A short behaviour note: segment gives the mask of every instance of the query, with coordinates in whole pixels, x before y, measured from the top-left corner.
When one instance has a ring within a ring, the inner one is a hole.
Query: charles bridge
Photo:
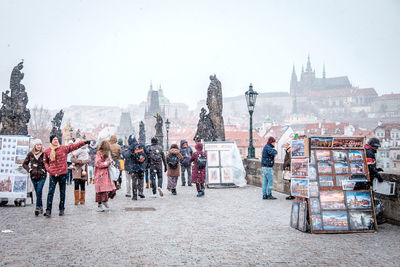
[[[163,198],[149,199],[150,191],[146,188],[144,200],[133,201],[125,197],[124,188],[119,191],[115,199],[111,201],[111,210],[103,213],[96,212],[94,185],[89,185],[87,189],[87,203],[83,206],[73,206],[73,186],[67,186],[67,198],[66,213],[64,217],[59,217],[57,211],[53,209],[53,216],[49,219],[42,216],[34,217],[34,205],[19,207],[8,205],[0,208],[0,266],[351,266],[399,266],[400,250],[400,227],[387,223],[379,226],[379,231],[375,233],[337,234],[308,234],[290,228],[289,224],[291,201],[285,200],[286,195],[275,191],[276,200],[261,200],[261,188],[251,185],[241,188],[217,189],[207,189],[204,198],[197,198],[194,187],[177,187],[178,195],[174,196],[167,192]],[[256,177],[248,172],[249,184]],[[282,184],[278,180],[276,184],[277,190]],[[44,196],[46,196],[48,185],[46,181]],[[59,201],[57,192],[54,201]]]

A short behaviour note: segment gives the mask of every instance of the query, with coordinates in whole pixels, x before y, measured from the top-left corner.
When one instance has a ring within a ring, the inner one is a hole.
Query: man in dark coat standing
[[[188,179],[187,180],[188,186],[192,186],[191,181],[192,172],[191,171],[191,163],[190,159],[193,153],[193,152],[190,146],[188,146],[188,142],[185,140],[181,140],[180,145],[180,152],[183,157],[181,161],[181,174],[182,186],[186,186],[185,172],[187,172]]]
[[[262,161],[261,161],[263,176],[263,180],[262,189],[263,199],[275,199],[277,198],[273,197],[271,192],[273,183],[273,173],[274,159],[277,154],[277,152],[274,148],[275,142],[276,142],[275,138],[271,136],[268,140],[266,145],[264,147],[262,153]]]

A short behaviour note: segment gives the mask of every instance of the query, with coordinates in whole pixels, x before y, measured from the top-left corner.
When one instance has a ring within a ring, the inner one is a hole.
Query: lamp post
[[[169,133],[170,123],[172,123],[167,119],[165,122],[167,136],[166,143],[166,151],[170,150],[169,149],[168,147]]]
[[[258,93],[255,91],[253,91],[253,87],[251,83],[250,82],[249,90],[245,93],[248,109],[250,116],[250,121],[249,140],[248,154],[247,158],[255,158],[255,149],[253,145],[252,125],[252,117],[254,110]]]

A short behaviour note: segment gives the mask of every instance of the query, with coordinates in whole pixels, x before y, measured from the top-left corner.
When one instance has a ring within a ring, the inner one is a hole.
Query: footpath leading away
[[[103,213],[96,212],[94,185],[89,185],[87,189],[86,206],[73,206],[73,185],[68,185],[65,217],[58,217],[58,192],[55,197],[52,218],[48,219],[42,216],[35,217],[33,213],[34,205],[23,207],[6,206],[0,208],[0,230],[9,230],[13,232],[0,233],[0,266],[160,266],[252,266],[256,265],[273,266],[400,266],[400,227],[388,224],[381,225],[378,233],[368,234],[347,234],[313,235],[300,232],[289,227],[290,201],[285,200],[285,196],[275,192],[276,200],[261,200],[261,188],[251,186],[233,189],[207,189],[204,197],[197,199],[194,187],[177,187],[178,195],[174,197],[164,189],[165,197],[153,199],[149,198],[150,190],[145,188],[146,199],[134,201],[125,197],[125,189],[118,190],[116,198],[110,203],[111,210]],[[48,182],[46,182],[44,193],[44,202],[47,195]]]

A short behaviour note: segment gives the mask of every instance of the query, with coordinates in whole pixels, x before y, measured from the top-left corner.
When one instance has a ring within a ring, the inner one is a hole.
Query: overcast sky
[[[154,0],[139,1],[123,0],[66,1],[0,0],[0,90],[5,91],[9,86],[9,78],[13,67],[23,58],[25,77],[23,81],[29,96],[29,107],[39,103],[49,108],[59,108],[74,105],[95,105],[124,106],[145,101],[150,82],[157,88],[161,84],[165,94],[171,101],[188,103],[192,108],[201,99],[205,99],[210,75],[215,73],[222,83],[224,96],[234,96],[245,93],[251,81],[258,92],[288,91],[292,67],[294,63],[298,74],[309,53],[317,75],[321,77],[323,62],[326,66],[327,77],[347,75],[354,86],[375,88],[379,94],[400,91],[400,1],[323,1],[241,0],[196,1],[184,0],[180,1]]]

